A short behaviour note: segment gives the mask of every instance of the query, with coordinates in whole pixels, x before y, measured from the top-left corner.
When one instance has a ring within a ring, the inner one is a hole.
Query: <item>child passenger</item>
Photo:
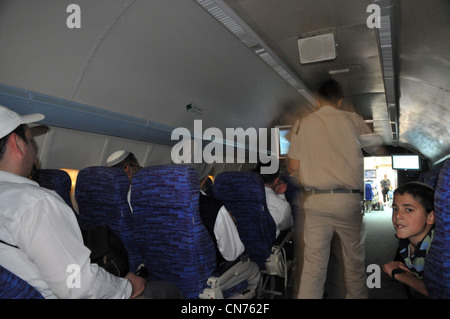
[[[392,261],[384,265],[383,270],[393,279],[403,283],[424,296],[428,296],[423,277],[423,273],[426,256],[434,237],[434,189],[424,183],[413,182],[402,185],[394,191],[392,220],[396,235],[400,239],[398,252],[400,256],[400,261]]]

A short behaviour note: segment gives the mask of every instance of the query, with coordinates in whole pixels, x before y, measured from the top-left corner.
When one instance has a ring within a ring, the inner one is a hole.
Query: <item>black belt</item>
[[[337,188],[339,189],[327,190],[314,190],[314,189],[307,192],[308,193],[312,195],[317,194],[330,194],[337,193],[362,193],[361,190],[357,189],[345,189]]]

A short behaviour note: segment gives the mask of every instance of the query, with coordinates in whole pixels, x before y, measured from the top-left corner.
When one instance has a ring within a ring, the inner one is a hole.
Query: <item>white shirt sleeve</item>
[[[59,298],[129,298],[132,289],[129,281],[112,275],[96,265],[90,263],[90,250],[84,246],[81,233],[74,215],[68,206],[64,206],[59,201],[44,197],[43,199],[39,200],[23,214],[16,228],[12,232],[20,249],[25,253],[49,288]],[[73,279],[75,284],[71,288],[69,278]]]
[[[293,226],[293,219],[291,209],[291,207],[285,196],[285,194],[277,194],[277,196],[281,201],[279,202],[283,202],[283,205],[280,207],[282,212],[282,217],[278,225],[280,229],[281,230],[285,230]]]
[[[222,206],[217,216],[214,228],[214,233],[216,237],[218,248],[224,258],[228,261],[232,261],[236,259],[243,253],[245,249],[244,245],[240,239],[238,231],[236,226],[233,220],[225,207],[226,206]]]
[[[360,116],[356,116],[356,120],[358,120],[358,124],[359,124],[358,128],[359,140],[361,147],[370,154],[372,154],[376,152],[383,143],[381,136],[377,134],[372,132],[369,127],[362,119]]]
[[[298,133],[300,124],[300,120],[297,120],[294,125],[291,131],[290,140],[290,145],[288,153],[288,157],[292,159],[298,160],[300,159],[299,138]]]
[[[281,231],[285,230],[293,226],[293,219],[291,209],[291,207],[284,194],[277,194],[270,187],[265,187],[267,205],[270,213],[276,225],[276,236],[278,237]]]

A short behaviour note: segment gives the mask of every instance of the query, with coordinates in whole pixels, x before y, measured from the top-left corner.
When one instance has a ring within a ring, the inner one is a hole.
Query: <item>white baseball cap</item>
[[[35,114],[23,115],[22,116],[11,110],[1,105],[0,106],[0,138],[4,137],[15,130],[19,125],[24,124],[28,124],[40,121],[46,117],[42,114],[36,113]]]

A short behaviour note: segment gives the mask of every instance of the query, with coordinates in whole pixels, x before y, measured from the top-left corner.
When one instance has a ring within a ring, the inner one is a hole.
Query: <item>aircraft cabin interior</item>
[[[214,180],[222,172],[251,172],[258,163],[248,158],[252,148],[249,138],[237,141],[226,134],[231,129],[255,130],[259,142],[265,141],[265,149],[258,149],[255,153],[269,155],[280,163],[281,170],[285,172],[291,129],[297,120],[316,110],[316,93],[321,83],[328,79],[337,80],[344,88],[343,110],[357,113],[382,140],[383,145],[375,155],[365,153],[365,180],[378,185],[385,174],[396,188],[406,181],[434,179],[433,188],[440,178],[444,190],[442,226],[448,230],[448,181],[443,175],[448,174],[450,145],[450,0],[126,0],[0,0],[0,104],[20,114],[43,113],[46,119],[31,126],[38,148],[38,169],[43,170],[64,170],[70,175],[72,185],[69,203],[77,215],[83,215],[76,198],[77,174],[89,167],[106,166],[107,157],[119,149],[134,153],[141,167],[155,169],[155,174],[161,173],[157,168],[172,164],[172,149],[180,140],[172,137],[174,130],[180,129],[207,144],[214,140],[235,152],[224,152],[222,161],[215,163],[210,177]],[[450,298],[450,268],[437,268],[435,280],[447,287],[436,288],[435,298]],[[450,261],[450,235],[446,229],[441,235],[444,249],[440,254]],[[245,160],[236,160],[236,154],[244,150]],[[414,164],[404,163],[401,159],[413,159]]]

